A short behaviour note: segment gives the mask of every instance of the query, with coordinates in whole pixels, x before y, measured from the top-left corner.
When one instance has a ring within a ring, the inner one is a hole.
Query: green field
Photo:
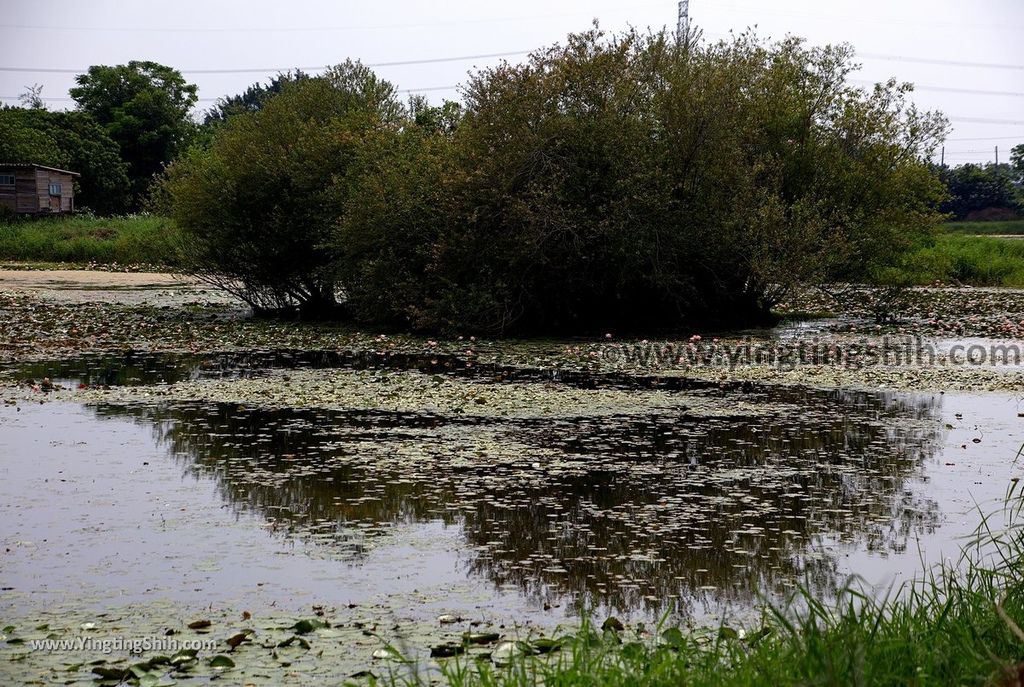
[[[122,217],[100,218],[86,214],[67,217],[8,220],[0,223],[0,260],[21,262],[91,264],[130,266],[173,266],[176,262],[174,246],[178,235],[173,222],[167,218],[145,214]]]
[[[1024,235],[1024,219],[1005,221],[957,222],[950,222],[943,225],[944,230],[951,233],[974,235]]]

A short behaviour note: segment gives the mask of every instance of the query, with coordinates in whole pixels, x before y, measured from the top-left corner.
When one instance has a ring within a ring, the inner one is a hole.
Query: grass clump
[[[29,219],[12,219],[0,221],[0,260],[27,262],[136,265],[141,264],[172,267],[178,263],[176,245],[178,233],[173,221],[164,217],[146,214],[107,218],[102,218],[86,213],[76,215]]]
[[[1016,685],[1024,670],[1024,634],[1018,626],[1024,619],[1024,540],[1019,503],[1007,511],[1010,526],[999,532],[989,531],[966,548],[958,564],[946,563],[881,600],[849,585],[835,603],[827,605],[802,592],[784,610],[769,609],[759,629],[745,633],[727,628],[703,636],[673,628],[647,633],[638,628],[599,630],[588,624],[575,635],[559,639],[560,649],[542,655],[521,643],[518,658],[500,667],[488,662],[455,658],[441,664],[444,679],[457,687],[514,687],[539,684],[565,686],[790,685]],[[405,678],[398,683],[413,684],[420,678]]]

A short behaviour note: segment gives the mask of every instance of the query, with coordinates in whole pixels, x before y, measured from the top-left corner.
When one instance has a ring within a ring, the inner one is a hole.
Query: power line
[[[1020,65],[999,63],[989,63],[958,61],[932,58],[924,58],[876,53],[857,53],[857,57],[869,59],[910,62],[917,63],[975,68],[1024,70],[1024,65]]]
[[[395,92],[403,94],[410,94],[451,90],[457,89],[459,85],[453,85],[449,86],[437,86],[417,88],[397,89]],[[63,102],[72,102],[75,100],[70,97],[41,97],[40,99],[44,101]],[[198,98],[196,103],[209,103],[218,102],[227,96],[218,98]],[[0,96],[0,100],[19,101],[22,96]]]
[[[927,26],[965,28],[975,28],[991,30],[1024,31],[1024,26],[997,24],[967,24],[947,22],[923,21],[919,19],[907,20],[871,18],[848,16],[841,16],[824,14],[767,9],[761,6],[747,6],[723,4],[715,4],[713,9],[729,12],[742,12],[748,14],[752,12],[789,17],[804,17],[831,20],[843,22],[855,22],[871,24],[882,24],[901,25],[918,27]]]
[[[540,15],[525,15],[437,21],[363,25],[298,27],[116,27],[94,26],[71,26],[28,24],[0,24],[0,29],[75,31],[87,32],[172,33],[312,33],[417,28],[474,24],[499,23],[518,21],[530,21],[555,18],[585,16],[593,17],[595,11],[606,13],[627,11],[632,12],[639,8],[661,8],[664,4],[659,2],[576,12],[553,13]]]
[[[951,122],[973,123],[1024,126],[1024,120],[1015,120],[991,118],[969,117],[948,117]]]
[[[911,82],[915,91],[932,91],[958,93],[977,95],[1006,96],[1009,97],[1024,97],[1024,92],[984,90],[959,88],[940,86],[922,85]],[[865,85],[873,85],[878,82],[868,80],[854,79],[850,82]]]
[[[1017,136],[987,137],[959,138],[951,138],[945,140],[947,141],[989,141],[1012,140],[1024,140],[1024,134]]]
[[[1024,71],[1024,65],[959,61],[941,59],[874,53],[859,53],[858,58],[873,59],[974,68],[1020,70]],[[408,60],[366,63],[365,66],[373,68],[427,64],[510,57],[518,57],[528,55],[534,51],[526,50],[505,52]],[[305,71],[317,71],[327,68],[323,65],[296,67],[287,67],[195,69],[183,69],[178,71],[184,74],[272,73],[289,71],[296,68]],[[52,73],[79,74],[87,70],[79,69],[0,66],[0,72]],[[1022,96],[1017,92],[1011,92],[954,90],[954,92],[981,94]],[[944,87],[921,87],[933,90],[949,90]]]
[[[1004,96],[1007,97],[1024,97],[1024,92],[998,91],[988,90],[968,89],[948,87],[921,85],[914,85],[915,90],[958,93],[976,95]]]
[[[990,148],[985,150],[972,150],[952,151],[946,150],[945,153],[947,155],[972,155],[976,154],[985,155],[992,155],[994,151]]]
[[[375,68],[440,63],[519,56],[527,55],[532,51],[512,51],[508,52],[408,60],[371,63],[364,63],[365,67]],[[322,65],[304,67],[282,67],[219,69],[188,69],[178,70],[183,74],[218,74],[241,73],[270,73],[285,72],[296,69],[303,71],[320,71],[329,67]],[[58,73],[65,74],[82,74],[88,70],[78,69],[19,67],[0,67],[0,72]]]

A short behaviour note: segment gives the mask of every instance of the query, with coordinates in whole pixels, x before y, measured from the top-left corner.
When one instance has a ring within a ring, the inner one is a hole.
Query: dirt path
[[[63,302],[111,302],[136,305],[146,304],[173,305],[199,300],[208,302],[227,303],[235,302],[230,297],[215,290],[200,281],[166,273],[137,273],[79,270],[0,270],[0,292],[28,293]]]

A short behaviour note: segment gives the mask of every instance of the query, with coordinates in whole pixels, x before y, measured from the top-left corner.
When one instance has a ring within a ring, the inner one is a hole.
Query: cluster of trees
[[[77,197],[78,205],[105,215],[141,209],[156,177],[168,163],[194,140],[197,129],[189,114],[197,98],[195,85],[188,84],[177,70],[152,62],[131,62],[126,65],[93,67],[76,78],[77,85],[70,92],[78,107],[72,112],[48,112],[37,90],[30,90],[25,99],[27,107],[0,107],[0,162],[34,163],[69,169],[81,173]]]
[[[100,124],[83,112],[51,112],[40,107],[0,109],[0,162],[35,163],[76,171],[82,175],[77,184],[76,203],[106,214],[122,212],[129,206],[130,184],[127,165],[122,161],[120,149]]]
[[[1012,149],[1010,163],[980,165],[972,164],[940,168],[939,175],[949,192],[940,209],[957,220],[1003,218],[1024,214],[1024,143]]]
[[[748,34],[713,45],[676,41],[665,33],[609,36],[596,29],[534,54],[525,62],[476,72],[464,87],[464,105],[430,106],[419,98],[403,104],[394,87],[358,63],[346,62],[317,77],[286,77],[268,93],[254,92],[227,106],[208,139],[179,157],[165,172],[164,197],[186,240],[190,270],[240,294],[257,310],[296,308],[307,316],[335,315],[341,310],[362,322],[413,329],[510,333],[672,327],[695,320],[734,324],[766,321],[772,305],[798,282],[862,279],[885,268],[936,226],[944,187],[926,161],[946,131],[944,118],[917,110],[906,97],[911,87],[891,81],[866,91],[847,85],[853,57],[849,47],[808,48],[795,38],[769,45]]]

